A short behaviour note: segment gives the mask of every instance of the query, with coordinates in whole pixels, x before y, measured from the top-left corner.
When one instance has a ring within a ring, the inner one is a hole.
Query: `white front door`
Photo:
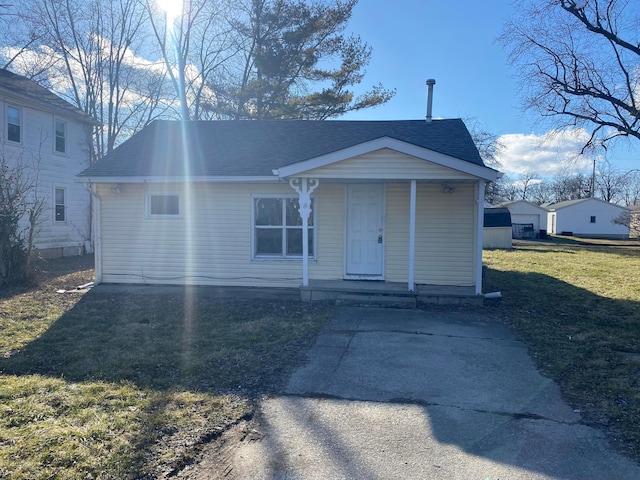
[[[380,280],[384,278],[384,184],[350,184],[347,191],[346,260],[345,278]]]

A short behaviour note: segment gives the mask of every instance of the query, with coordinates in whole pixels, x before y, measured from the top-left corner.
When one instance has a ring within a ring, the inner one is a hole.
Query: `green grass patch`
[[[43,265],[39,285],[18,291],[4,292],[0,298],[0,478],[153,478],[170,475],[192,461],[200,446],[252,411],[253,400],[259,395],[277,390],[291,370],[302,362],[307,346],[330,317],[330,309],[321,305],[261,300],[217,299],[185,292],[178,294],[102,294],[97,290],[87,293],[55,293],[58,288],[68,289],[89,281],[93,270],[81,260],[68,259]]]
[[[615,441],[632,456],[640,460],[640,349],[640,249],[636,247],[606,246],[607,247],[543,243],[521,245],[509,251],[490,250],[484,252],[483,259],[488,268],[484,287],[485,291],[502,291],[503,300],[488,310],[513,326],[529,346],[540,367],[558,381],[567,399],[580,410],[587,422],[604,427]]]

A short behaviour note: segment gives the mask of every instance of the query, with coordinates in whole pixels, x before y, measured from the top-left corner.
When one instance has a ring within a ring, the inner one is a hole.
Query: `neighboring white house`
[[[35,195],[44,202],[44,209],[38,220],[35,237],[35,246],[39,254],[47,256],[82,254],[91,237],[90,218],[90,195],[85,185],[77,182],[76,175],[90,165],[90,127],[96,123],[81,111],[62,99],[28,79],[0,68],[0,159],[10,166],[20,165],[36,184]]]
[[[544,237],[547,232],[547,218],[548,210],[530,202],[523,200],[504,202],[496,206],[508,208],[511,214],[511,220],[513,227],[513,238],[537,238]],[[532,226],[532,231],[527,227],[530,225]]]
[[[496,179],[497,172],[485,166],[462,120],[414,121],[268,121],[154,122],[79,175],[81,180],[91,185],[95,195],[96,245],[96,280],[108,283],[185,284],[300,287],[318,281],[373,280],[379,282],[402,282],[406,291],[413,291],[418,284],[465,287],[480,296],[482,288],[482,260],[483,204],[485,183]]]
[[[548,206],[549,210],[547,228],[550,234],[557,235],[570,235],[591,238],[629,238],[629,226],[616,223],[613,220],[629,212],[629,209],[594,198],[580,199],[556,203]]]

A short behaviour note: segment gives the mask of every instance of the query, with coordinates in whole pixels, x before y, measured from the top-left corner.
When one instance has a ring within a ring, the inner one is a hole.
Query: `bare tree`
[[[622,195],[622,203],[627,206],[633,206],[640,205],[640,170],[635,169],[629,171],[624,174],[624,179]]]
[[[209,86],[225,76],[224,68],[226,63],[239,52],[233,37],[234,30],[227,19],[234,16],[229,1],[187,0],[175,3],[180,7],[176,12],[163,11],[156,1],[146,0],[146,8],[152,31],[179,103],[181,118],[186,120],[210,118],[216,96]]]
[[[534,186],[541,182],[540,177],[536,172],[531,171],[527,171],[517,176],[519,177],[513,182],[512,182],[515,193],[515,199],[522,200],[529,200],[529,197]]]
[[[528,200],[534,203],[539,205],[549,203],[553,203],[555,200],[553,188],[550,181],[546,179],[544,179],[539,182],[530,185],[528,195]]]
[[[473,140],[485,165],[495,169],[497,169],[501,166],[498,158],[504,149],[504,145],[499,140],[499,136],[491,132],[485,126],[481,124],[475,119],[464,119],[469,130]]]
[[[581,173],[575,173],[571,174],[560,174],[554,177],[552,181],[552,186],[554,193],[554,203],[564,201],[588,198],[591,196],[591,178]]]
[[[150,62],[135,55],[135,50],[144,50],[146,11],[138,0],[123,0],[116,2],[105,0],[26,0],[20,5],[19,17],[23,25],[23,41],[13,46],[10,62],[14,70],[53,90],[102,124],[94,128],[94,146],[93,159],[99,158],[113,149],[119,142],[122,135],[128,137],[150,121],[166,111],[167,105],[162,99],[165,72]]]
[[[623,192],[626,180],[626,175],[607,161],[605,161],[596,169],[595,184],[595,193],[597,197],[607,202],[617,203],[618,201],[622,201]]]
[[[640,76],[638,72],[640,61],[640,46],[637,33],[640,22],[640,3],[624,0],[519,0],[516,5],[518,13],[507,25],[500,39],[510,52],[510,61],[522,79],[524,106],[552,119],[563,127],[584,127],[592,133],[584,148],[606,143],[617,137],[631,137],[640,140]]]
[[[23,157],[13,158],[6,158],[4,151],[0,151],[0,282],[6,284],[25,281],[29,274],[29,263],[33,246],[33,240],[39,219],[44,207],[44,201],[38,197],[36,185],[37,178],[32,167],[25,162]]]

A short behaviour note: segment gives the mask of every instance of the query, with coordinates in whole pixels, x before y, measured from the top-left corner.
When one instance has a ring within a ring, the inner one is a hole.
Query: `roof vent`
[[[432,122],[432,114],[433,92],[433,87],[436,83],[435,79],[427,79],[426,84],[428,89],[427,96],[427,103],[426,122]]]

